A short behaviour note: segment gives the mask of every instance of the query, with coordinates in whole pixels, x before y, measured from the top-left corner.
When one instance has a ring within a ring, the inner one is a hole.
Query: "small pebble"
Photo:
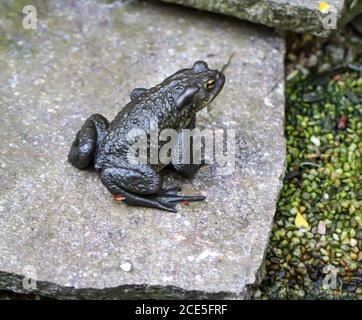
[[[320,221],[317,228],[317,232],[322,235],[324,235],[326,232],[326,225],[324,221]]]
[[[321,144],[320,140],[316,137],[314,136],[312,136],[310,140],[311,140],[311,141],[315,146],[319,147]]]
[[[353,247],[357,246],[357,240],[353,238],[351,239],[350,240],[350,245]]]
[[[126,272],[130,272],[132,269],[132,264],[128,262],[125,262],[120,265],[120,266],[122,270]]]

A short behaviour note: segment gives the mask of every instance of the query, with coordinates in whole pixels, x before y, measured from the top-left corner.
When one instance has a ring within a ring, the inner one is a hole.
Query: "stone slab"
[[[89,1],[48,1],[37,3],[38,19],[36,30],[24,30],[21,26],[21,6],[10,3],[5,10],[1,10],[0,75],[0,289],[28,292],[24,275],[36,278],[38,294],[60,298],[226,298],[248,298],[262,275],[263,261],[285,164],[284,113],[284,39],[268,29],[236,20],[160,3],[131,1],[110,3]],[[217,164],[203,167],[193,180],[185,180],[173,175],[168,176],[167,185],[181,184],[184,194],[205,194],[206,202],[180,207],[177,214],[151,209],[136,208],[116,203],[102,184],[96,172],[78,171],[67,162],[67,155],[75,133],[90,114],[99,112],[111,120],[129,100],[129,93],[135,87],[150,87],[181,68],[189,67],[198,59],[206,60],[212,68],[221,68],[233,52],[231,63],[225,72],[227,80],[224,89],[208,110],[203,110],[197,119],[201,128],[234,128],[237,132],[238,150],[236,168],[232,175],[222,176],[217,174]]]
[[[317,0],[217,0],[163,0],[163,1],[176,3],[201,9],[233,16],[239,18],[277,28],[283,30],[289,30],[300,33],[309,32],[317,35],[326,36],[342,27],[349,21],[362,12],[362,1],[358,0],[327,0],[323,1]]]

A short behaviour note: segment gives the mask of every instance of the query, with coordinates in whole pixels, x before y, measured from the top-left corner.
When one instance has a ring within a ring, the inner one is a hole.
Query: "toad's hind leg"
[[[181,188],[162,189],[162,177],[153,169],[146,165],[141,165],[130,168],[118,168],[120,167],[107,168],[102,171],[101,178],[102,182],[113,195],[116,195],[126,203],[131,205],[155,208],[172,212],[176,212],[175,206],[179,203],[186,201],[201,201],[206,198],[203,196],[183,196],[177,195],[177,191],[181,191]]]
[[[107,119],[101,115],[97,114],[94,114],[87,119],[80,130],[78,131],[75,139],[72,144],[68,157],[69,162],[75,167],[79,169],[86,169],[90,167],[94,162],[96,151],[99,144],[103,139],[109,127],[109,123]]]

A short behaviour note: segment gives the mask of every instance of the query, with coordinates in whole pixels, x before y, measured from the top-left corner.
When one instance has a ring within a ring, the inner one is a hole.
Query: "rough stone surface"
[[[35,268],[38,293],[59,298],[110,298],[163,297],[248,298],[262,274],[262,266],[285,163],[285,141],[283,135],[284,99],[284,72],[283,67],[284,39],[263,27],[176,6],[149,2],[106,3],[84,1],[38,2],[38,30],[24,30],[21,26],[21,6],[13,7],[18,2],[9,2],[7,10],[1,10],[0,83],[0,289],[27,292],[23,287],[23,277]],[[96,173],[76,170],[66,160],[70,145],[76,132],[90,113],[101,113],[111,120],[128,101],[131,88],[155,85],[178,69],[191,66],[195,60],[203,59],[216,69],[226,63],[232,52],[234,57],[225,72],[227,79],[224,89],[209,109],[198,115],[199,126],[203,128],[232,128],[237,130],[238,151],[235,172],[227,176],[217,175],[217,164],[203,167],[193,180],[188,181],[169,174],[168,185],[181,184],[184,194],[205,194],[206,202],[180,207],[177,214],[149,209],[136,208],[116,203],[102,184]]]
[[[201,9],[233,16],[284,30],[290,30],[296,32],[310,32],[314,34],[325,36],[337,30],[358,14],[362,12],[362,1],[358,0],[256,0],[163,0],[163,1],[176,3]]]

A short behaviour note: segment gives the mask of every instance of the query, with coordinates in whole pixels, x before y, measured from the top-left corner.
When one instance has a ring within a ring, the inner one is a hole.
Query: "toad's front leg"
[[[202,151],[205,148],[200,138],[199,143],[194,143],[194,138],[188,135],[182,130],[178,135],[178,139],[176,144],[173,149],[171,163],[169,167],[179,174],[186,178],[190,178],[194,176],[197,171],[205,164],[205,160],[202,157]],[[195,117],[190,124],[188,128],[192,130],[195,128]]]
[[[121,199],[126,203],[131,205],[155,208],[173,212],[177,212],[176,205],[185,201],[201,201],[206,198],[203,196],[181,196],[176,193],[182,189],[180,188],[162,189],[162,177],[151,167],[145,164],[141,164],[130,167],[117,167],[107,168],[102,171],[101,176],[102,182],[112,194],[118,196],[114,199]]]

